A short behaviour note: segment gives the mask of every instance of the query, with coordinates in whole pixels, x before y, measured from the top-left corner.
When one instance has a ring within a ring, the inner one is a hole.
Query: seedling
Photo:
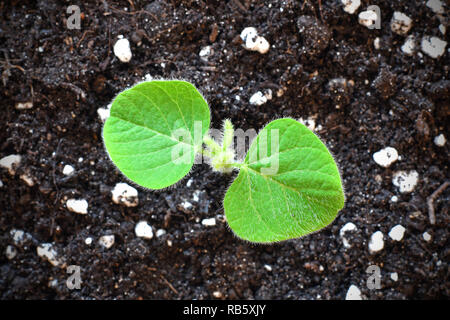
[[[264,127],[252,142],[244,159],[238,161],[234,145],[234,129],[230,120],[225,120],[222,129],[222,139],[214,139],[210,134],[210,111],[206,101],[193,85],[186,81],[146,81],[122,92],[115,99],[112,105],[110,115],[103,128],[103,139],[110,158],[125,176],[140,186],[151,189],[161,189],[171,186],[187,175],[195,162],[205,159],[215,171],[226,173],[238,170],[238,174],[226,193],[223,205],[228,224],[237,236],[251,242],[268,243],[300,237],[323,228],[332,222],[343,207],[345,199],[340,176],[336,163],[327,148],[317,136],[300,122],[287,118],[274,120]]]

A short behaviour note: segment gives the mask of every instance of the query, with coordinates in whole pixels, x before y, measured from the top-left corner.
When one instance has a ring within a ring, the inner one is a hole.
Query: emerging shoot
[[[207,159],[214,171],[229,173],[236,169],[240,171],[226,193],[223,205],[228,224],[237,236],[252,242],[268,243],[300,237],[323,228],[332,222],[343,207],[345,198],[338,168],[328,149],[314,133],[298,121],[288,118],[274,120],[264,127],[253,141],[243,161],[238,163],[233,139],[240,129],[235,131],[230,120],[224,120],[220,144],[210,136],[210,110],[205,100],[193,85],[187,82],[174,80],[143,82],[119,94],[113,102],[110,115],[103,128],[103,137],[106,148],[113,162],[126,177],[145,188],[162,189],[174,184],[187,175],[200,154]],[[246,141],[241,137],[237,141]]]

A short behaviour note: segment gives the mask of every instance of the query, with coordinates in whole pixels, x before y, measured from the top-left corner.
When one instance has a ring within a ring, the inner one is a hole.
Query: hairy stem
[[[225,173],[233,171],[234,168],[238,168],[238,169],[242,167],[242,163],[235,162],[235,151],[232,147],[234,136],[234,129],[231,121],[227,119],[223,124],[223,133],[222,146],[218,143],[211,137],[207,135],[203,138],[203,142],[208,148],[199,150],[202,155],[207,157],[211,160],[210,164],[213,169],[214,170]]]

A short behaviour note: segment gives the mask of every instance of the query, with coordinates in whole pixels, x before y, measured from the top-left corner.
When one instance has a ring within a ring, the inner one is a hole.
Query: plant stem
[[[212,155],[213,154],[217,153],[221,151],[221,148],[217,142],[212,138],[208,135],[204,137],[203,142],[208,146],[211,151]]]
[[[222,150],[225,151],[230,147],[233,141],[234,135],[234,129],[233,125],[229,119],[227,119],[224,121],[223,128],[223,133]]]

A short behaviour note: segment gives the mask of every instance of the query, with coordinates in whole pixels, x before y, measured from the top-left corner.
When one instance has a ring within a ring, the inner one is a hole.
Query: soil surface
[[[92,1],[78,4],[81,10],[81,29],[67,29],[67,7],[78,1],[12,1],[0,1],[0,63],[1,75],[0,159],[15,153],[23,158],[15,170],[0,169],[0,298],[9,299],[345,299],[351,285],[358,287],[363,299],[448,299],[450,294],[449,277],[449,187],[434,196],[435,225],[430,222],[427,198],[449,179],[449,142],[439,147],[433,139],[442,133],[449,140],[450,90],[448,45],[440,58],[433,58],[421,51],[420,43],[423,36],[433,36],[449,41],[438,26],[448,26],[448,8],[439,16],[421,1],[364,1],[354,15],[345,12],[340,1],[286,1],[216,0]],[[226,117],[238,128],[259,130],[270,120],[281,117],[315,119],[315,131],[329,147],[339,165],[346,190],[346,205],[333,223],[321,231],[305,237],[272,245],[254,245],[237,239],[227,227],[222,206],[223,196],[234,175],[219,175],[204,164],[196,165],[190,175],[169,190],[158,192],[139,189],[139,206],[129,207],[112,203],[111,191],[117,183],[127,181],[108,159],[101,138],[102,122],[96,109],[105,108],[120,91],[149,77],[190,80],[204,95],[212,109],[212,124],[216,129]],[[267,54],[244,50],[239,32],[251,25],[272,44]],[[395,173],[402,170],[418,172],[418,182],[411,192],[403,193],[391,182]],[[381,29],[370,29],[358,23],[358,14],[374,3],[381,11]],[[389,24],[395,10],[410,16],[413,25],[406,35],[393,34]],[[372,154],[388,146],[395,148],[401,157],[386,169],[375,162]],[[123,63],[114,55],[113,47],[120,35],[130,40],[133,57],[129,63]],[[70,290],[66,284],[70,264],[80,266],[81,288]],[[380,289],[368,289],[366,269],[373,264],[381,270]],[[87,215],[69,212],[65,201],[72,198],[88,201]],[[151,225],[155,234],[150,240],[137,237],[133,228],[142,219]],[[267,93],[270,88],[273,97],[262,106],[250,105],[249,98],[258,91]],[[377,252],[368,252],[372,234],[381,230],[385,246]],[[408,34],[416,37],[416,52],[408,56],[401,49]],[[407,229],[401,241],[395,241],[387,234],[397,223]],[[52,244],[53,264],[36,250],[44,243]],[[97,242],[103,235],[114,235],[115,243],[108,250]],[[351,221],[357,228],[340,236],[342,227]],[[215,226],[203,226],[202,219],[216,217]],[[76,169],[70,176],[62,173],[67,163]],[[207,57],[198,54],[207,45],[211,50]],[[155,235],[160,228],[167,233]],[[185,200],[193,205],[187,210]]]

